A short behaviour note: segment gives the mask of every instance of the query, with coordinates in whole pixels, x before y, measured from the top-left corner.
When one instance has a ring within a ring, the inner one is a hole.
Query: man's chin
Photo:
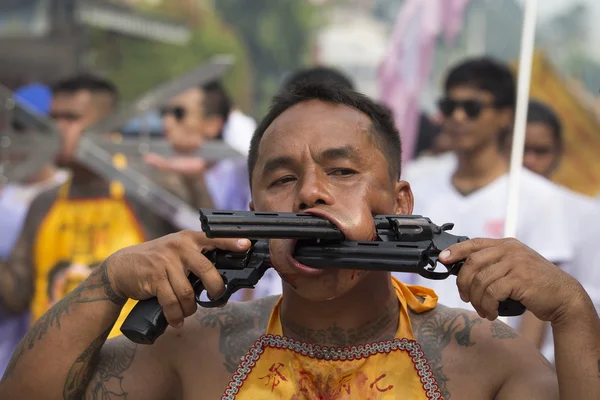
[[[339,270],[322,270],[326,273],[315,276],[308,276],[295,273],[285,274],[279,273],[285,285],[299,297],[311,302],[324,302],[333,300],[344,296],[355,288],[361,280],[360,278],[364,273],[361,271]]]

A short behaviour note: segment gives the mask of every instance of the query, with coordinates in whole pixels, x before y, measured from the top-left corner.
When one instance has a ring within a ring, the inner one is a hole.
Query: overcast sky
[[[600,48],[596,48],[596,43],[600,43],[600,0],[538,0],[538,13],[541,21],[553,16],[578,3],[582,3],[589,7],[590,11],[589,28],[590,26],[590,45],[595,46],[589,50],[592,51],[600,58]],[[517,0],[524,4],[526,0]]]
[[[587,5],[591,9],[594,20],[598,22],[598,18],[600,15],[600,1],[596,0],[538,0],[538,10],[539,16],[543,19],[554,16],[556,14],[569,8],[570,5],[574,5],[578,3],[582,3]],[[525,0],[517,0],[524,4]]]

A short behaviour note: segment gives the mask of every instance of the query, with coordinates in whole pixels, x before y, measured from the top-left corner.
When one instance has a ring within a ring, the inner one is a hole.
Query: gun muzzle
[[[345,236],[335,225],[326,219],[308,214],[296,213],[281,213],[238,211],[221,211],[209,209],[200,209],[200,218],[202,229],[209,238],[240,238],[261,239],[280,238],[278,239],[344,240]]]

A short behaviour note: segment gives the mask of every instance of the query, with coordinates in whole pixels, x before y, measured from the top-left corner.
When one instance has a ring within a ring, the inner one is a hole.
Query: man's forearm
[[[190,195],[188,202],[191,206],[198,208],[214,208],[213,200],[207,187],[205,183],[203,175],[191,177],[189,176],[183,176],[182,179],[187,190]]]
[[[569,317],[552,324],[554,340],[556,367],[560,390],[560,399],[564,400],[592,398],[600,392],[600,320],[590,299],[586,296],[578,305],[573,307]]]
[[[94,371],[99,352],[126,301],[112,291],[106,273],[105,264],[99,267],[78,287],[43,315],[32,327],[16,349],[0,383],[0,398],[22,399],[41,398],[57,398],[62,395],[64,399],[75,399],[81,397]],[[32,380],[37,381],[34,386]]]
[[[537,349],[541,349],[544,340],[545,334],[546,322],[540,320],[532,313],[528,311],[524,314],[522,318],[521,323],[519,330],[522,336],[524,337],[537,347]]]
[[[30,304],[32,296],[32,286],[31,277],[19,274],[12,270],[10,264],[0,262],[0,306],[8,313],[12,315],[18,315],[26,311]]]

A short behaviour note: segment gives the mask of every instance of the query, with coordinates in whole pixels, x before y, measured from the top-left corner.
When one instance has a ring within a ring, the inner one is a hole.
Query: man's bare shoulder
[[[169,340],[177,348],[177,352],[181,351],[182,358],[195,357],[199,354],[193,353],[203,353],[203,359],[210,354],[210,365],[221,364],[228,373],[233,373],[237,367],[241,358],[261,335],[265,333],[271,312],[279,296],[273,296],[248,302],[231,302],[221,308],[207,308],[199,307],[195,315],[186,319],[184,329],[178,330],[169,328],[168,332]]]
[[[502,387],[520,371],[531,370],[549,375],[553,374],[551,365],[532,344],[523,338],[513,329],[499,320],[491,321],[480,317],[475,313],[468,310],[449,308],[439,304],[434,310],[420,314],[411,313],[411,321],[414,334],[425,354],[445,399],[453,398],[485,398],[494,399]]]

